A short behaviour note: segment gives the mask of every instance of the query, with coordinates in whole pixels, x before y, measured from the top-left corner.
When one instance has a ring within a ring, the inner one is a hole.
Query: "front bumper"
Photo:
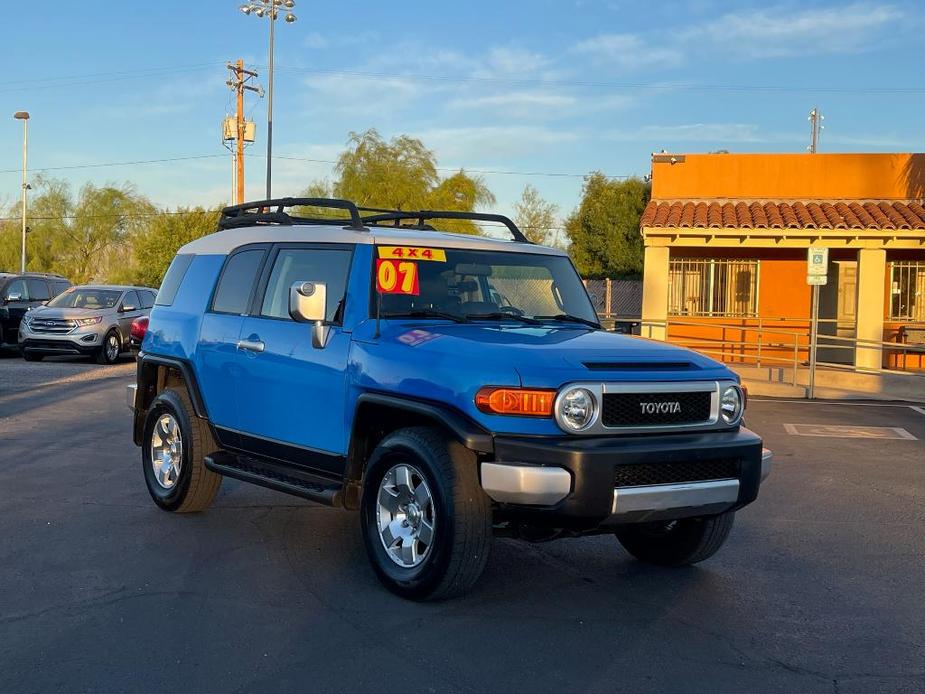
[[[92,355],[98,351],[101,343],[98,335],[92,334],[82,334],[62,336],[45,335],[32,337],[21,337],[19,343],[19,350],[24,351],[52,355]]]
[[[486,493],[498,503],[498,516],[537,524],[564,527],[584,527],[715,514],[743,507],[755,499],[762,481],[770,472],[772,453],[763,447],[760,437],[744,428],[733,431],[604,438],[528,438],[496,437],[494,461],[481,463],[481,481]],[[716,466],[729,472],[716,479],[674,479],[652,484],[625,484],[627,470],[647,470],[646,478],[659,480],[659,471],[689,467],[708,469]]]

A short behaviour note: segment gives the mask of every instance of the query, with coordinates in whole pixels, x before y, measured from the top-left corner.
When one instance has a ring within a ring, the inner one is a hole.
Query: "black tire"
[[[730,511],[719,515],[703,518],[690,518],[667,522],[645,523],[623,526],[615,532],[616,537],[625,549],[636,558],[647,563],[663,566],[682,566],[698,563],[713,556],[725,542],[733,526],[735,511]]]
[[[212,503],[221,485],[222,476],[205,467],[204,457],[217,449],[207,423],[195,416],[188,394],[183,390],[168,389],[161,392],[151,404],[145,419],[142,449],[143,474],[149,493],[156,504],[165,511],[181,513],[190,513],[202,511]],[[166,488],[156,479],[152,463],[152,438],[157,421],[165,413],[170,414],[178,424],[182,443],[180,470],[175,482],[170,488]]]
[[[388,589],[402,597],[417,600],[439,600],[459,595],[469,590],[480,577],[488,558],[492,537],[491,504],[479,483],[476,456],[457,442],[448,439],[441,431],[426,427],[414,427],[400,430],[388,435],[373,452],[366,471],[361,509],[361,528],[368,556],[379,579]],[[421,564],[410,568],[402,567],[389,557],[379,532],[378,502],[380,485],[385,476],[394,466],[403,463],[418,470],[429,488],[432,498],[433,540]]]
[[[99,349],[96,354],[96,360],[98,364],[105,365],[110,365],[116,363],[122,350],[122,343],[120,333],[115,329],[111,329],[106,334]],[[119,346],[116,352],[113,355],[108,348],[111,339],[114,339]]]
[[[34,362],[43,361],[44,355],[33,352],[25,351],[21,351],[22,358],[26,361],[30,362]]]

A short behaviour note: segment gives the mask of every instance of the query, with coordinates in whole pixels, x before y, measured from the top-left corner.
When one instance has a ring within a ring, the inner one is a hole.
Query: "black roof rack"
[[[514,240],[523,243],[531,243],[511,219],[501,214],[438,210],[405,211],[366,207],[359,207],[350,200],[331,198],[287,198],[261,200],[223,208],[218,225],[219,230],[265,224],[317,224],[340,225],[348,220],[328,217],[293,216],[286,212],[286,208],[301,207],[314,207],[347,210],[350,216],[349,224],[345,228],[357,230],[368,230],[365,225],[383,226],[390,221],[395,228],[433,231],[435,227],[425,224],[425,220],[442,219],[453,219],[501,223],[509,229]],[[403,220],[417,220],[415,225],[401,225]],[[361,217],[361,211],[376,213]]]
[[[384,222],[393,222],[393,226],[407,229],[434,230],[431,226],[425,224],[425,220],[438,219],[452,219],[497,222],[507,227],[515,241],[525,243],[531,243],[511,219],[503,215],[498,214],[458,211],[437,211],[433,210],[411,211],[400,211],[361,207],[360,210],[379,213],[362,217],[364,224],[379,225]],[[417,224],[412,226],[399,224],[403,220],[417,220]]]
[[[314,217],[292,216],[284,211],[287,208],[306,206],[347,210],[350,216],[350,222],[346,228],[357,230],[366,230],[357,207],[352,201],[332,198],[286,198],[261,200],[223,208],[218,225],[219,230],[263,224],[283,224],[290,225],[302,223],[341,225],[347,220],[327,217]]]

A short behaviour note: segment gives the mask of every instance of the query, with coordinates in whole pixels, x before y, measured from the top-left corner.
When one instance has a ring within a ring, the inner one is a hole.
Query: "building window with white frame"
[[[925,322],[925,261],[892,262],[890,320],[897,321]]]
[[[758,316],[758,296],[760,260],[692,259],[671,259],[669,269],[669,316],[730,317],[748,318]]]

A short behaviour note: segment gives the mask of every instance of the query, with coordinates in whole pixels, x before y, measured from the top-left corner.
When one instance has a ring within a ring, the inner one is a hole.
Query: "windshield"
[[[86,289],[80,288],[70,288],[50,301],[46,305],[50,307],[63,308],[100,309],[111,309],[117,304],[122,292],[117,290]]]
[[[597,325],[597,317],[579,277],[569,259],[565,256],[450,249],[437,249],[379,246],[375,285],[380,295],[382,317],[414,315],[461,319],[518,320],[526,323],[541,320],[569,320]]]

